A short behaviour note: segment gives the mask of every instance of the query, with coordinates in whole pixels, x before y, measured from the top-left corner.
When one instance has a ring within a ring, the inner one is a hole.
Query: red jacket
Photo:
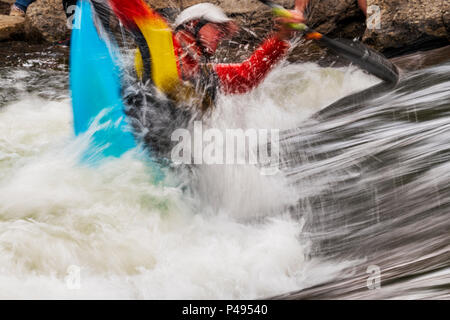
[[[226,94],[242,94],[250,91],[258,85],[266,76],[273,66],[285,56],[290,46],[288,42],[279,39],[274,36],[263,42],[253,53],[248,59],[241,63],[223,64],[225,63],[214,64],[213,67],[218,77],[221,91]],[[190,56],[186,54],[181,46],[174,40],[175,51],[178,58],[177,63],[180,76],[183,80],[187,80],[198,72],[198,63]]]

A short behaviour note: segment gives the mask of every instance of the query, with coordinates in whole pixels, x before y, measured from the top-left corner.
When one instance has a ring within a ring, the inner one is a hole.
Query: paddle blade
[[[387,59],[381,54],[371,49],[359,42],[343,39],[331,39],[323,35],[318,42],[335,51],[338,54],[346,58],[363,69],[383,80],[390,83],[397,83],[399,78],[399,74],[396,66]]]

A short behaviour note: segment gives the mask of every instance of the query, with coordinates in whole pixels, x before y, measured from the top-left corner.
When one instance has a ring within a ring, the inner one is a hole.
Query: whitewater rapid
[[[297,290],[334,278],[341,270],[352,265],[353,261],[337,261],[310,257],[310,242],[302,234],[304,220],[293,217],[287,209],[298,201],[299,196],[282,175],[263,177],[254,166],[203,166],[197,171],[194,193],[187,193],[171,181],[182,179],[170,173],[163,183],[153,184],[152,171],[136,156],[138,150],[94,168],[79,164],[80,150],[86,143],[86,137],[74,138],[72,130],[72,116],[66,72],[30,71],[23,69],[1,69],[0,114],[0,299],[35,298],[203,299],[243,299],[262,298]],[[219,104],[212,117],[211,126],[219,128],[265,128],[288,129],[299,125],[314,113],[339,98],[379,82],[355,68],[330,69],[311,64],[279,66],[258,89],[244,96],[220,97]]]

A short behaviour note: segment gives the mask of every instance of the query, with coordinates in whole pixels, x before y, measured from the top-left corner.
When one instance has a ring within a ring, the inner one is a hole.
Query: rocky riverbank
[[[311,0],[308,10],[308,24],[331,37],[356,38],[391,57],[426,49],[441,47],[450,44],[450,1],[443,0],[367,0],[368,8],[367,17],[359,8],[356,0]],[[29,7],[26,19],[7,16],[12,0],[0,0],[0,65],[14,64],[16,60],[15,56],[36,51],[48,50],[63,54],[69,52],[51,44],[68,38],[70,33],[61,0],[38,0]],[[230,51],[234,54],[233,60],[240,60],[272,30],[273,20],[269,10],[257,0],[210,0],[220,6],[241,25],[243,31],[234,39],[222,47],[219,55],[227,55],[230,60]],[[290,56],[290,61],[316,61],[324,65],[335,63],[337,59],[334,54],[312,42],[300,42]],[[202,1],[196,0],[149,0],[152,6],[165,14],[170,21],[181,9]],[[278,0],[277,2],[289,8],[293,8],[294,0]],[[10,52],[12,47],[17,52]]]

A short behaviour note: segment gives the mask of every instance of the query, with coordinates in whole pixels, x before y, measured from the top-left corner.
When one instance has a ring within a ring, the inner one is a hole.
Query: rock
[[[379,25],[367,28],[364,34],[363,40],[378,50],[390,53],[401,53],[405,50],[399,50],[403,47],[411,47],[419,49],[430,42],[440,42],[445,45],[450,39],[449,33],[450,27],[450,1],[446,0],[367,0],[368,12],[373,5],[372,16],[376,18],[379,11]]]
[[[40,33],[38,29],[34,27],[29,17],[21,17],[5,15],[0,15],[0,41],[15,40],[25,40],[33,43],[40,42],[43,40],[42,34]]]
[[[205,2],[209,2],[219,6],[226,12],[229,14],[237,14],[250,13],[263,10],[268,10],[267,7],[257,0],[213,0],[209,1],[203,0],[179,0],[174,2],[176,3],[176,7],[182,10],[183,9],[198,3]],[[284,6],[288,8],[292,8],[294,4],[294,1],[286,0],[276,0],[277,3]],[[153,0],[147,1],[153,5],[156,2]],[[164,1],[165,5],[167,6],[167,2]],[[157,3],[162,1],[156,1]],[[157,4],[155,7],[158,8]]]
[[[16,36],[24,33],[25,18],[21,17],[16,17],[4,15],[0,15],[0,41],[7,40],[8,40],[15,37]]]
[[[432,50],[423,51],[419,51],[414,53],[393,58],[391,60],[397,67],[406,72],[418,70],[435,65],[444,63],[450,60],[450,45],[448,46]]]
[[[27,16],[29,18],[31,26],[39,31],[42,35],[43,39],[48,42],[53,42],[63,40],[69,37],[70,33],[70,29],[67,26],[67,19],[63,9],[62,0],[37,0],[28,7]]]
[[[0,15],[9,15],[11,6],[11,4],[9,3],[4,2],[0,1]]]
[[[15,2],[14,0],[0,0],[0,41],[11,40],[22,40],[27,41],[33,43],[39,43],[45,40],[39,28],[35,27],[38,25],[34,20],[30,13],[31,9],[34,4],[29,7],[26,18],[20,17],[13,17],[9,15],[11,4]]]
[[[307,14],[308,18],[308,25],[331,37],[356,38],[362,39],[366,44],[384,52],[395,51],[392,56],[398,55],[398,49],[405,48],[412,48],[415,44],[419,50],[424,41],[433,40],[440,41],[439,46],[448,45],[450,28],[450,1],[446,0],[367,0],[368,7],[376,5],[380,8],[380,29],[373,29],[371,23],[366,30],[366,17],[359,8],[356,0],[311,0]],[[231,46],[232,52],[237,52],[233,60],[241,59],[265,37],[273,30],[273,18],[268,8],[257,0],[210,0],[210,2],[220,6],[241,25],[242,30],[236,38],[226,45]],[[38,0],[29,6],[27,16],[29,23],[24,23],[25,28],[23,32],[27,35],[27,39],[37,40],[39,36],[49,42],[66,39],[70,33],[61,0]],[[336,60],[333,54],[324,48],[320,47],[314,42],[309,41],[300,43],[291,55],[291,61],[318,61],[328,64]],[[154,8],[167,15],[172,21],[178,12],[187,7],[206,0],[146,0]],[[276,0],[276,2],[288,8],[293,8],[295,0]],[[13,0],[0,0],[0,13],[5,13],[10,4],[5,4],[4,1],[12,2]],[[373,21],[373,13],[369,14],[369,22]],[[221,57],[227,53],[224,48]]]

